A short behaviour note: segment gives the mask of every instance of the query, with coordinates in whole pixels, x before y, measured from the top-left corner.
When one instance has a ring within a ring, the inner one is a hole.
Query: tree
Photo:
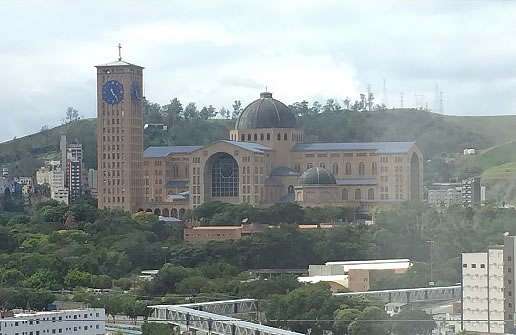
[[[151,322],[146,322],[141,326],[142,334],[143,335],[175,335],[175,331],[167,324]]]
[[[233,107],[232,118],[233,119],[237,119],[239,116],[242,110],[241,105],[241,101],[239,100],[235,100],[232,106]]]
[[[326,113],[335,113],[340,112],[342,111],[342,107],[333,99],[328,99],[326,103],[323,107],[323,112]]]
[[[415,310],[410,309],[402,311],[398,314],[393,317],[394,321],[393,326],[393,330],[396,334],[401,335],[429,335],[433,332],[431,331],[436,327],[436,323],[432,316],[425,312],[420,310]]]
[[[389,318],[385,311],[381,308],[374,306],[366,307],[363,311],[358,314],[354,320],[349,325],[347,330],[347,334],[352,335],[385,335],[389,334],[388,324],[382,321]]]
[[[72,107],[68,107],[66,113],[65,119],[67,122],[71,122],[79,119],[79,114],[78,110],[77,110]]]
[[[199,112],[194,102],[191,102],[185,107],[184,112],[184,118],[187,119],[194,119],[199,118]]]
[[[219,113],[221,116],[221,117],[226,119],[230,119],[231,115],[231,114],[230,110],[225,108],[226,107],[222,107],[219,111]]]
[[[213,118],[216,114],[217,113],[215,108],[211,105],[207,106],[209,107],[203,107],[200,112],[199,115],[201,119],[206,120]]]
[[[144,106],[143,114],[144,122],[147,123],[156,123],[158,124],[163,123],[163,116],[161,112],[161,107],[159,104],[150,102],[145,99],[143,101],[143,108]]]
[[[92,277],[90,273],[81,271],[77,269],[70,269],[64,278],[64,282],[65,286],[72,289],[78,286],[85,287],[90,287],[92,282]]]
[[[178,98],[174,98],[169,102],[171,103],[162,107],[163,111],[164,117],[166,124],[171,125],[175,122],[180,119],[183,114],[183,108],[181,103]]]

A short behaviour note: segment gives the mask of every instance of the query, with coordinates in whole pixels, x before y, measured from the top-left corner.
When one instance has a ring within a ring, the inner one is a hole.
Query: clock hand
[[[114,92],[113,88],[110,89],[110,90],[112,94],[116,99],[118,102],[118,97]]]

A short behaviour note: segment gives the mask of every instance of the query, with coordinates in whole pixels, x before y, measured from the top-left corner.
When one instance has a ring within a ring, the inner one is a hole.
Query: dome
[[[272,98],[272,93],[268,92],[264,92],[260,94],[260,99],[258,99],[249,104],[242,112],[236,122],[235,129],[250,129],[273,128],[296,128],[296,120],[294,115],[290,109],[283,103],[277,100]]]
[[[330,172],[323,168],[319,167],[313,167],[304,172],[299,179],[298,184],[301,185],[327,185],[336,184],[336,180],[334,176]]]

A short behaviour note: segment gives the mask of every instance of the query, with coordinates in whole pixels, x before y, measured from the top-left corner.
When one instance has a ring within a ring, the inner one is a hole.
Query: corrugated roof
[[[190,153],[202,147],[203,146],[153,146],[146,148],[143,154],[144,158],[165,157],[173,153],[175,154],[180,153]]]
[[[272,176],[295,176],[299,175],[299,173],[285,166],[281,166],[273,169],[272,170],[270,174]]]
[[[376,150],[376,154],[386,154],[405,153],[409,151],[410,149],[416,142],[359,142],[355,143],[323,143],[301,144],[296,144],[292,151],[296,152],[309,151],[346,151],[369,150]]]
[[[378,183],[377,182],[376,178],[347,178],[345,179],[336,179],[337,185],[375,185]]]
[[[262,144],[250,142],[245,142],[235,141],[223,140],[223,142],[224,142],[235,145],[247,150],[258,153],[262,153],[265,151],[272,151],[272,149],[262,145]]]

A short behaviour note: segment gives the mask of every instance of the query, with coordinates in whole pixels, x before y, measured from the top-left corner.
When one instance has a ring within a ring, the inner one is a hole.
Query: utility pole
[[[427,240],[426,242],[430,244],[430,279],[429,286],[434,286],[433,275],[433,243],[435,243],[435,241],[433,240]]]
[[[400,92],[400,109],[403,109],[404,107],[404,99],[403,92]]]
[[[388,98],[387,94],[386,81],[384,77],[383,82],[383,99],[382,104],[385,105],[386,109],[388,106]]]

